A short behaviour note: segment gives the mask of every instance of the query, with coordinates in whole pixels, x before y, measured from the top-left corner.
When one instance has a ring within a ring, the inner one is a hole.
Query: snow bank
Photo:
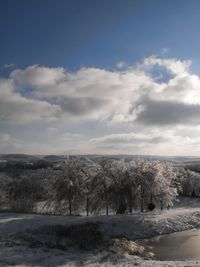
[[[89,223],[94,223],[98,224],[105,238],[108,239],[126,238],[132,241],[157,235],[192,229],[200,227],[200,201],[192,199],[185,199],[174,208],[168,211],[156,211],[149,213],[136,213],[132,215],[101,216],[97,217],[63,216],[35,215],[4,213],[0,214],[0,233],[1,241],[5,240],[11,240],[13,236],[29,231],[39,232],[42,228],[47,226],[64,225],[66,226]],[[119,257],[114,253],[110,258],[107,251],[93,250],[84,251],[71,248],[66,250],[44,247],[39,247],[31,248],[21,244],[6,243],[1,242],[0,257],[0,266],[41,266],[45,267],[62,266],[97,266],[142,266],[147,267],[156,266],[200,266],[200,261],[174,262],[164,262],[148,260],[144,260],[133,255],[126,254],[125,257]]]

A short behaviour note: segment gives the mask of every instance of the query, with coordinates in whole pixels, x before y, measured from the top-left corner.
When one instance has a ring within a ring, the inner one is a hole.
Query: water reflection
[[[159,236],[152,238],[144,240],[141,242],[143,245],[150,246],[152,251],[155,255],[157,260],[187,260],[185,259],[192,260],[200,260],[200,230],[194,230],[190,231],[187,231]]]

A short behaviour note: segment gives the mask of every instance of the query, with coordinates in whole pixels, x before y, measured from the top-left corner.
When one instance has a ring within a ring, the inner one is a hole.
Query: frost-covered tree
[[[55,198],[57,202],[61,204],[62,201],[67,201],[68,203],[69,214],[71,215],[74,207],[74,211],[78,211],[81,205],[81,200],[83,197],[83,182],[85,175],[81,167],[81,162],[77,160],[71,159],[60,165],[58,169],[54,172],[55,178],[54,188],[55,192]]]
[[[112,184],[112,178],[110,175],[109,171],[111,163],[109,160],[102,160],[96,164],[96,174],[93,179],[92,182],[92,186],[91,188],[93,192],[92,195],[92,211],[97,212],[101,211],[104,207],[105,208],[106,214],[107,216],[109,212],[109,207],[111,204],[111,193],[110,195]]]
[[[127,164],[127,168],[125,172],[124,178],[124,182],[126,186],[127,190],[127,197],[128,209],[129,213],[133,213],[132,212],[133,207],[136,211],[140,205],[140,190],[139,190],[137,182],[138,182],[136,178],[137,178],[136,174],[137,172],[137,168],[136,170],[137,165],[135,161],[132,161]]]
[[[0,174],[0,209],[8,209],[9,207],[8,208],[9,202],[9,200],[7,192],[7,188],[9,184],[11,181],[11,177],[6,174],[2,172]]]
[[[94,179],[93,182],[94,193],[93,204],[96,210],[101,210],[104,205],[106,208],[106,214],[108,214],[109,206],[113,210],[118,214],[122,214],[128,211],[128,209],[130,213],[132,210],[133,202],[136,195],[135,192],[136,191],[135,182],[133,174],[133,165],[127,163],[123,161],[113,160],[104,160],[99,162],[98,170],[97,175]]]
[[[25,173],[21,174],[19,178],[14,179],[10,180],[9,185],[8,183],[7,189],[9,200],[10,206],[12,210],[23,212],[32,212],[34,207],[34,203],[40,199],[42,194],[42,189],[40,181],[41,180],[35,179],[35,174],[31,175],[31,173],[25,172]]]
[[[126,212],[132,212],[133,200],[133,195],[135,184],[134,176],[132,176],[131,169],[132,171],[131,165],[123,161],[112,161],[108,169],[108,174],[112,181],[111,187],[110,190],[112,205],[113,209],[115,210],[117,214],[122,214]]]
[[[135,171],[135,177],[136,185],[138,189],[139,193],[140,205],[141,212],[143,212],[146,208],[149,202],[152,201],[153,196],[152,195],[151,188],[152,190],[152,184],[154,180],[155,174],[153,171],[152,167],[152,163],[149,161],[143,160],[139,160],[136,162]]]
[[[77,158],[73,157],[64,162],[58,162],[50,167],[27,170],[21,172],[15,177],[13,176],[6,185],[6,190],[11,208],[20,211],[32,211],[37,204],[45,203],[46,207],[53,211],[53,207],[56,212],[63,213],[68,209],[69,214],[82,212],[84,210],[88,216],[90,212],[100,213],[103,209],[108,216],[109,210],[118,214],[131,213],[133,208],[137,210],[147,211],[150,204],[156,205],[162,209],[169,207],[177,194],[178,189],[180,193],[180,187],[183,187],[183,194],[190,195],[200,196],[200,175],[190,171],[182,169],[178,171],[169,164],[157,161],[151,161],[142,159],[137,161],[129,161],[108,159],[92,160],[84,158]],[[4,191],[3,183],[0,178],[1,190]]]
[[[172,200],[174,199],[177,194],[176,188],[173,185],[173,181],[175,178],[176,174],[173,168],[168,164],[156,161],[139,160],[136,164],[136,169],[135,175],[136,183],[139,188],[140,194],[140,203],[141,211],[147,210],[149,203],[155,202],[159,202],[161,209],[168,206],[172,204]]]
[[[182,168],[179,172],[180,177],[181,175],[182,181],[181,179],[182,185],[182,194],[186,196],[200,197],[200,174],[196,172],[192,171],[188,169],[186,169],[186,170]]]
[[[92,198],[94,194],[93,193],[93,179],[97,176],[98,170],[98,166],[95,162],[88,159],[86,159],[82,162],[81,167],[82,174],[81,179],[82,179],[81,186],[82,186],[81,190],[84,196],[85,204],[86,215],[88,216],[90,211],[91,211]]]
[[[165,163],[157,162],[156,161],[155,167],[157,171],[156,170],[155,182],[153,191],[154,191],[155,198],[158,202],[160,205],[161,210],[165,208],[167,208],[173,205],[173,201],[177,195],[177,189],[174,184],[176,182],[174,182],[176,178],[176,173],[174,169],[171,165]]]

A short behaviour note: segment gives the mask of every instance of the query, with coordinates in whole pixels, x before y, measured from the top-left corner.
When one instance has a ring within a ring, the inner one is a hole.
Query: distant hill
[[[169,156],[147,155],[104,155],[92,154],[86,155],[88,154],[82,155],[38,155],[16,154],[0,154],[0,162],[10,161],[17,162],[34,162],[40,160],[44,160],[47,162],[58,162],[66,160],[69,158],[83,158],[85,157],[91,159],[103,159],[101,158],[108,159],[114,159],[119,160],[123,159],[127,161],[139,159],[143,158],[151,160],[157,160],[170,162],[178,166],[187,165],[200,165],[200,157],[184,156]]]

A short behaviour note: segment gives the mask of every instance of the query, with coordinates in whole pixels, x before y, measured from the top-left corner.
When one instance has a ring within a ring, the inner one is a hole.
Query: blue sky
[[[103,0],[99,1],[95,0],[22,0],[15,1],[11,0],[1,0],[0,11],[0,34],[1,38],[0,47],[0,65],[13,63],[20,67],[25,67],[29,65],[36,64],[51,66],[63,66],[67,68],[72,69],[82,66],[95,66],[109,68],[113,68],[118,61],[124,61],[130,64],[152,54],[157,54],[161,48],[165,47],[170,48],[170,55],[183,59],[187,58],[194,59],[198,62],[200,60],[199,49],[200,41],[199,28],[200,18],[199,13],[200,3],[198,0],[186,1],[188,0],[168,1],[154,0],[150,1],[136,0]]]
[[[199,51],[200,43],[199,27],[200,23],[200,0],[170,0],[69,0],[0,0],[0,147],[1,153],[32,153],[36,154],[61,153],[137,154],[153,154],[168,155],[200,155],[200,99],[200,55]]]

